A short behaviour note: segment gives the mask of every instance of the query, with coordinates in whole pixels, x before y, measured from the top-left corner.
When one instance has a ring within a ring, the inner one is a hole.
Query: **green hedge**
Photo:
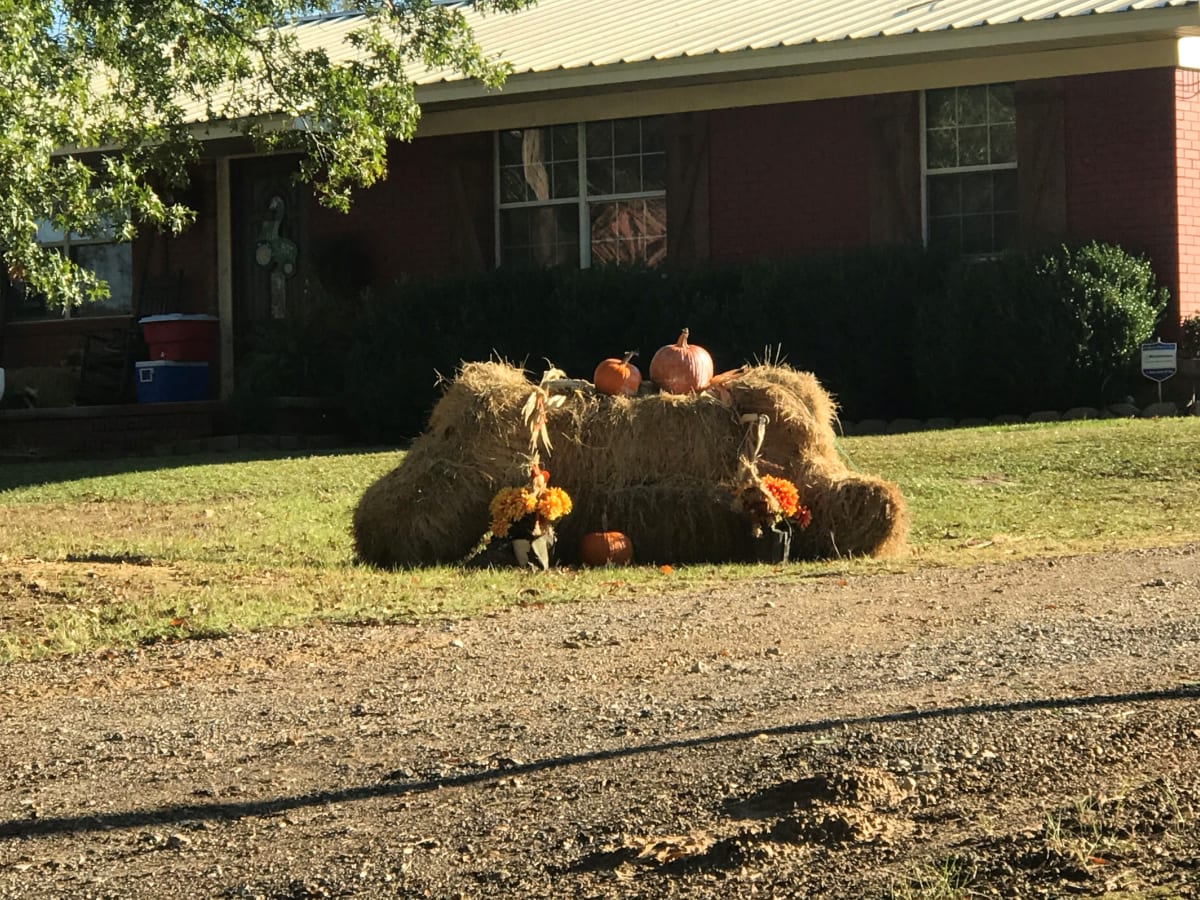
[[[992,414],[1098,403],[1125,390],[1139,343],[1148,337],[1166,299],[1147,263],[1111,246],[1093,245],[981,263],[957,263],[916,247],[873,248],[811,257],[676,270],[605,267],[586,270],[502,270],[485,275],[397,282],[350,302],[328,300],[300,319],[275,328],[266,350],[238,369],[243,397],[273,392],[344,394],[351,419],[368,440],[400,441],[419,433],[438,394],[438,375],[451,377],[463,361],[503,358],[540,375],[550,362],[575,377],[590,378],[597,361],[635,348],[644,374],[654,351],[688,326],[693,341],[711,350],[719,370],[770,357],[815,373],[840,402],[843,418]],[[304,390],[280,390],[280,381]]]
[[[1063,246],[1039,255],[1007,257],[990,262],[960,262],[950,267],[943,289],[926,295],[918,313],[914,347],[918,410],[928,415],[983,416],[1086,405],[1099,406],[1130,393],[1138,375],[1134,366],[1141,342],[1146,341],[1167,304],[1167,290],[1158,287],[1149,263],[1114,246],[1093,243],[1076,248]]]

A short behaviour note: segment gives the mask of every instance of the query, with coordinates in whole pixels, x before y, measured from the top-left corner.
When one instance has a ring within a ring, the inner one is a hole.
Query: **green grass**
[[[325,621],[359,623],[467,616],[514,604],[573,602],[604,596],[696,589],[734,579],[797,580],[828,571],[874,571],[926,565],[963,565],[1022,556],[1072,553],[1200,541],[1200,418],[1175,418],[972,429],[880,437],[849,438],[839,442],[851,467],[898,482],[911,508],[911,553],[895,560],[841,560],[775,569],[757,566],[688,566],[665,573],[656,568],[538,573],[437,568],[385,573],[354,564],[349,524],[353,508],[366,486],[399,463],[399,452],[351,452],[299,457],[256,458],[244,455],[23,464],[0,466],[0,661]]]

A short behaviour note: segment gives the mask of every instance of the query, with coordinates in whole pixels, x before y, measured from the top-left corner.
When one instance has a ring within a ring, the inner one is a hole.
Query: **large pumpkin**
[[[676,343],[666,345],[657,351],[651,361],[649,372],[651,380],[667,393],[684,394],[703,390],[715,374],[712,356],[702,347],[688,343],[689,330],[684,327]]]
[[[636,351],[628,351],[622,359],[610,358],[602,361],[595,370],[593,382],[599,392],[612,396],[633,396],[637,394],[642,382],[640,370],[630,362]]]
[[[583,565],[599,567],[610,564],[623,565],[630,563],[633,555],[632,544],[626,535],[617,531],[587,532],[581,539],[579,550],[579,559]]]

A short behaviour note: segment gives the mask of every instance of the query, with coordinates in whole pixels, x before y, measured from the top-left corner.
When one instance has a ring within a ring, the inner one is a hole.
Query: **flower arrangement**
[[[747,481],[735,492],[735,508],[739,508],[747,514],[751,522],[752,532],[756,538],[761,536],[764,530],[774,529],[784,522],[796,527],[805,528],[811,521],[811,512],[808,507],[801,503],[797,486],[788,479],[771,475],[760,475],[754,471],[749,471]]]
[[[572,511],[572,499],[563,488],[547,486],[551,474],[535,462],[531,467],[530,485],[501,488],[493,497],[489,505],[491,520],[490,535],[500,538],[508,537],[515,526],[520,526],[531,537],[537,537],[548,532],[552,524]]]
[[[488,506],[490,526],[467,559],[484,552],[495,538],[511,539],[511,548],[518,566],[533,565],[549,570],[551,563],[551,550],[555,541],[553,524],[572,511],[572,498],[563,488],[548,486],[550,473],[540,465],[542,449],[549,453],[552,449],[549,431],[549,412],[564,405],[566,397],[561,394],[551,394],[550,385],[565,375],[559,370],[551,368],[544,374],[541,382],[531,392],[522,410],[522,416],[529,430],[529,453],[526,458],[529,474],[528,485],[501,487],[491,499]]]
[[[739,475],[733,489],[733,506],[735,510],[746,513],[750,520],[752,533],[757,539],[766,530],[774,530],[784,523],[801,528],[807,527],[811,521],[811,510],[800,502],[799,490],[793,481],[779,476],[760,474],[758,466],[759,456],[769,420],[765,415],[752,413],[742,416],[742,420],[748,427],[743,453],[739,456]]]

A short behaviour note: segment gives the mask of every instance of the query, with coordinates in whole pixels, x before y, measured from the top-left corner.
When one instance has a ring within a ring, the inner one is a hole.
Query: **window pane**
[[[602,195],[608,195],[614,193],[613,186],[613,165],[610,159],[588,159],[587,166],[587,192],[589,196]]]
[[[941,216],[961,213],[960,184],[958,176],[950,175],[932,177],[928,178],[928,211],[930,216]]]
[[[94,303],[84,303],[78,310],[78,315],[117,315],[130,313],[132,309],[132,280],[131,276],[132,260],[131,245],[127,243],[80,245],[72,248],[72,257],[82,268],[92,271],[100,278],[108,282],[111,296],[105,301]]]
[[[664,133],[663,116],[647,117],[641,120],[642,144],[642,152],[646,154],[655,153],[664,153],[666,149]]]
[[[640,122],[636,119],[622,119],[613,122],[613,155],[626,155],[637,154],[641,151]]]
[[[543,207],[501,210],[501,254],[504,265],[518,265],[527,264],[542,267],[557,265],[579,265],[579,252],[577,207],[573,203]]]
[[[1002,124],[989,127],[990,157],[990,163],[1013,163],[1017,162],[1016,139],[1016,124]]]
[[[58,318],[62,316],[61,310],[52,310],[46,305],[44,294],[36,293],[23,282],[13,283],[13,288],[10,292],[7,308],[7,315],[12,320]]]
[[[993,187],[994,209],[999,212],[1017,212],[1019,208],[1018,199],[1018,170],[1012,169],[993,172]]]
[[[500,178],[501,182],[500,189],[500,199],[502,203],[522,202],[526,199],[525,190],[525,183],[522,168],[509,166],[501,169]]]
[[[586,148],[589,159],[611,156],[613,152],[612,121],[589,123],[586,128]]]
[[[1019,231],[1018,215],[1014,212],[994,215],[994,250],[1004,250],[1013,248],[1017,246]]]
[[[556,161],[574,160],[578,158],[578,129],[574,124],[567,126],[555,126],[552,130],[552,158]]]
[[[950,127],[956,123],[956,89],[940,89],[926,92],[926,124],[928,128]]]
[[[640,158],[636,156],[617,157],[613,162],[614,188],[614,193],[629,193],[641,191],[640,164]]]
[[[519,129],[500,132],[499,143],[499,160],[501,166],[522,164],[522,133]]]
[[[987,86],[976,86],[958,89],[957,96],[958,124],[962,126],[983,125],[988,122],[988,104],[989,90]]]
[[[958,165],[965,166],[985,165],[989,162],[988,139],[988,128],[984,126],[972,126],[958,129],[959,146]]]
[[[993,201],[992,184],[993,176],[991,172],[981,172],[977,173],[968,173],[957,177],[961,179],[962,210],[964,214],[990,213],[993,209]]]
[[[953,129],[939,129],[928,132],[927,149],[927,165],[929,169],[950,168],[957,166],[957,132]]]
[[[592,251],[592,258],[595,263],[641,263],[656,265],[666,257],[666,205],[663,199],[638,200],[590,204]]]
[[[962,249],[960,221],[960,217],[931,217],[929,221],[929,245],[933,247],[946,250],[953,253],[960,253]]]
[[[993,124],[1002,123],[1016,123],[1016,110],[1013,85],[1009,84],[998,84],[989,86],[989,122]]]
[[[578,164],[574,161],[563,163],[555,163],[552,168],[553,190],[553,198],[558,199],[570,198],[578,196]]]
[[[982,254],[992,252],[995,248],[992,235],[992,216],[989,214],[964,216],[961,220],[962,236],[962,252],[966,254]]]

